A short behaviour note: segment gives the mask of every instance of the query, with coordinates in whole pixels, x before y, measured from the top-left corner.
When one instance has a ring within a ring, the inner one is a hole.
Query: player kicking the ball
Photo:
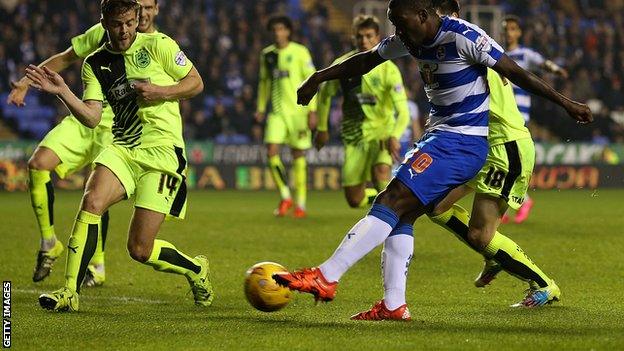
[[[95,160],[95,169],[90,175],[78,214],[69,240],[64,287],[49,294],[39,296],[39,303],[43,308],[56,311],[76,311],[79,307],[80,284],[86,272],[86,264],[94,253],[100,230],[101,216],[111,205],[135,195],[134,211],[129,230],[127,247],[132,258],[157,270],[184,275],[190,284],[197,305],[206,306],[211,304],[213,296],[209,275],[208,260],[203,256],[189,257],[167,241],[155,238],[166,215],[183,219],[186,207],[185,158],[181,119],[178,100],[195,96],[203,90],[203,83],[197,71],[175,42],[165,35],[156,36],[137,33],[140,5],[136,0],[104,0],[101,5],[102,23],[108,34],[108,42],[85,59],[82,71],[84,90],[83,101],[76,97],[58,74],[48,69],[31,66],[27,69],[27,76],[36,88],[58,96],[79,121],[92,129],[101,121],[103,100],[108,101],[113,111],[113,144],[107,147]]]
[[[398,250],[405,247],[413,247],[412,224],[417,218],[428,212],[452,190],[474,178],[482,168],[488,155],[488,133],[489,95],[486,76],[488,66],[522,87],[554,102],[566,109],[570,116],[582,123],[590,122],[593,118],[588,106],[570,100],[557,92],[536,76],[522,69],[503,53],[502,48],[477,26],[461,20],[438,16],[432,0],[390,0],[387,15],[396,28],[396,35],[384,39],[376,48],[353,56],[342,63],[314,73],[299,89],[299,102],[305,104],[312,98],[321,82],[364,74],[386,60],[411,55],[418,59],[420,70],[431,106],[430,125],[425,134],[408,154],[387,188],[378,195],[369,213],[350,229],[333,255],[320,266],[273,275],[277,282],[292,289],[313,294],[316,300],[329,301],[334,299],[339,280],[346,271],[365,255],[383,242],[387,250]],[[387,307],[382,300],[374,310],[393,315],[390,319],[409,319],[410,315],[406,305]],[[411,258],[398,253],[395,257],[405,267]],[[501,247],[492,248],[497,255]]]
[[[96,128],[91,129],[83,125],[73,116],[68,116],[48,133],[40,143],[28,162],[30,199],[37,219],[41,239],[32,281],[39,282],[49,275],[56,260],[63,251],[63,244],[56,239],[53,214],[54,204],[54,188],[49,174],[54,170],[61,179],[90,165],[103,149],[112,143],[113,137],[111,130],[113,119],[113,113],[108,103],[103,103],[103,108],[101,121]],[[59,72],[92,53],[106,42],[106,32],[102,24],[98,23],[79,36],[72,38],[70,48],[45,60],[38,67],[47,66],[51,71]],[[107,210],[103,215],[98,244],[84,279],[85,286],[98,286],[103,284],[105,280],[104,251],[108,228],[109,217]],[[157,0],[142,0],[141,16],[138,31],[143,33],[158,34],[153,21],[159,10]],[[7,103],[24,107],[24,100],[29,88],[29,79],[24,77],[13,84]]]
[[[341,91],[344,98],[342,109],[341,137],[345,148],[345,158],[342,170],[342,181],[346,199],[351,208],[369,208],[378,192],[385,188],[390,180],[393,160],[400,161],[400,138],[409,123],[409,110],[402,78],[398,67],[388,60],[364,75],[347,79],[330,81],[324,84],[319,91],[318,104],[319,123],[315,143],[318,149],[322,148],[329,138],[328,129],[328,119],[332,97]],[[380,42],[379,23],[376,17],[361,15],[353,20],[353,38],[357,49],[346,54],[337,59],[334,64],[340,63],[356,53],[370,50]],[[367,182],[372,180],[375,188],[366,188]],[[396,110],[397,118],[393,118]]]

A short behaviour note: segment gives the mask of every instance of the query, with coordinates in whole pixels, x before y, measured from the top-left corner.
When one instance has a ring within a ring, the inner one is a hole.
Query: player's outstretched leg
[[[351,317],[352,320],[368,320],[372,321],[389,320],[397,320],[408,321],[412,319],[405,298],[408,268],[412,258],[414,241],[413,238],[413,225],[405,223],[399,223],[384,242],[384,248],[382,252],[382,271],[384,290],[384,298],[373,305],[373,307],[369,310],[361,312]]]
[[[131,257],[137,261],[153,267],[157,271],[172,273],[185,276],[190,286],[194,296],[195,304],[201,306],[210,306],[214,297],[210,276],[209,262],[205,256],[197,256],[192,258],[179,250],[172,244],[166,241],[155,238],[166,215],[157,212],[137,207],[132,219],[128,241],[128,250]]]
[[[98,237],[98,241],[94,255],[89,263],[85,277],[82,283],[84,287],[95,287],[103,285],[105,281],[105,245],[107,237],[109,222],[109,211],[107,211],[102,215],[100,229],[100,234]]]
[[[53,212],[54,204],[54,188],[51,179],[50,173],[60,162],[59,158],[51,149],[39,147],[33,154],[28,164],[29,168],[29,190],[31,202],[37,221],[40,234],[40,248],[37,255],[37,259],[32,280],[36,282],[43,280],[50,274],[53,265],[63,250],[63,245],[56,237],[54,227],[54,216]]]

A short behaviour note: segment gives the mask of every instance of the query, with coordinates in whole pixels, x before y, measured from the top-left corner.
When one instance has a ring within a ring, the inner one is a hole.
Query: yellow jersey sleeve
[[[266,108],[270,94],[270,88],[271,82],[268,71],[266,65],[265,56],[263,51],[260,56],[259,63],[259,77],[257,99],[257,106],[256,108],[257,112],[264,113],[266,110]]]
[[[71,44],[72,48],[78,57],[83,59],[103,45],[106,40],[107,35],[105,30],[102,25],[99,23],[91,27],[86,32],[71,39]]]
[[[390,135],[398,140],[401,137],[408,125],[410,120],[409,109],[407,102],[407,97],[401,73],[396,65],[393,64],[388,66],[387,77],[388,90],[396,112],[396,121]]]
[[[104,101],[104,97],[101,85],[95,75],[91,66],[90,66],[85,59],[83,63],[81,76],[83,84],[83,101],[91,100]]]
[[[178,81],[186,77],[194,65],[186,56],[175,41],[167,36],[157,39],[157,49],[154,51],[158,61],[169,76]]]

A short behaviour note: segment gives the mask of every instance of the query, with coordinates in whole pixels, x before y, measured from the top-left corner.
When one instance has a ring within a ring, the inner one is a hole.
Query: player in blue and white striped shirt
[[[426,92],[432,105],[430,126],[412,151],[407,154],[395,177],[377,197],[369,213],[350,229],[333,255],[318,267],[280,273],[273,276],[278,283],[298,291],[312,293],[317,300],[330,301],[335,297],[338,281],[347,270],[374,248],[394,237],[391,246],[397,251],[394,256],[404,267],[410,263],[411,255],[402,255],[413,247],[412,223],[448,194],[450,190],[474,177],[484,164],[488,150],[488,133],[489,93],[486,75],[488,66],[517,84],[558,104],[567,110],[570,116],[583,124],[593,120],[588,106],[570,100],[557,92],[536,76],[524,70],[503,53],[502,48],[477,26],[462,20],[437,16],[433,0],[389,0],[388,18],[396,26],[396,35],[389,37],[373,49],[357,54],[338,64],[316,72],[306,80],[298,90],[298,103],[306,105],[316,93],[320,84],[324,81],[354,77],[364,74],[388,59],[411,55],[419,60],[421,75],[426,84]],[[410,319],[406,303],[388,310],[383,301],[375,305],[375,311],[388,315],[388,319]],[[386,287],[384,301],[396,286],[397,299],[404,295],[405,281],[396,280],[391,287]]]
[[[530,48],[520,45],[520,39],[522,35],[521,22],[520,18],[516,16],[510,15],[505,17],[502,24],[505,36],[506,44],[506,54],[521,67],[526,70],[532,71],[538,68],[548,72],[554,73],[567,79],[568,75],[567,71],[556,64],[552,61],[545,59],[542,55]],[[530,119],[531,101],[531,95],[525,90],[514,84],[514,93],[519,110],[527,123]],[[519,209],[514,220],[518,225],[527,219],[535,202],[527,195],[523,204]],[[509,218],[506,214],[502,219],[503,223],[508,222]]]

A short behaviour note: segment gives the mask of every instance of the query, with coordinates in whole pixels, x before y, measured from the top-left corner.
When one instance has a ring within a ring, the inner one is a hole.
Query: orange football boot
[[[306,210],[301,207],[297,206],[295,209],[294,213],[294,217],[297,218],[305,218],[306,216]]]
[[[273,278],[279,285],[287,287],[290,289],[313,294],[316,302],[320,301],[327,302],[331,301],[335,298],[338,282],[329,283],[325,278],[318,267],[306,268],[291,272],[282,272],[274,274]]]
[[[355,315],[354,315],[349,319],[354,320],[360,320],[377,321],[388,320],[407,321],[411,321],[411,316],[407,304],[405,304],[392,311],[389,310],[385,305],[384,301],[380,300],[368,311],[361,312]]]
[[[278,206],[278,208],[274,210],[274,215],[280,217],[282,217],[286,215],[289,210],[293,205],[293,201],[290,199],[283,199],[285,200],[281,200]]]

